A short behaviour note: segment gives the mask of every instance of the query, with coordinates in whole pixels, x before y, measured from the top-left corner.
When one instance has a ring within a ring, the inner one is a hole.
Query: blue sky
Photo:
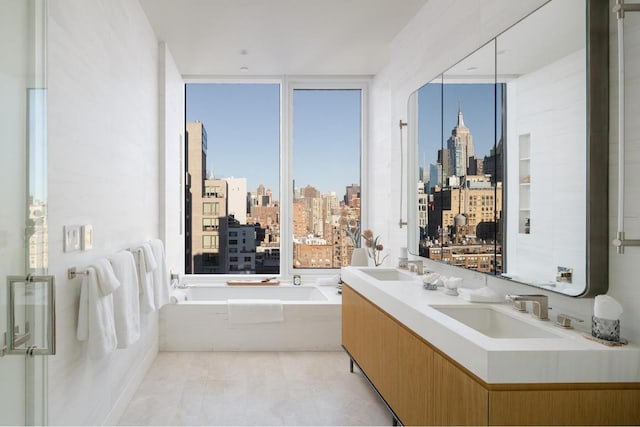
[[[214,172],[217,178],[232,177],[247,177],[248,191],[254,191],[260,183],[271,189],[278,200],[279,189],[280,89],[279,84],[187,84],[186,89],[186,121],[200,120],[204,124],[208,137],[207,169]],[[335,191],[339,198],[343,196],[347,185],[359,182],[360,108],[360,91],[295,90],[294,96],[294,177],[297,187],[311,185],[323,192]]]
[[[464,124],[468,127],[473,138],[475,153],[477,157],[482,158],[489,153],[494,144],[494,139],[499,139],[500,133],[495,136],[493,107],[494,103],[494,84],[455,84],[449,83],[444,85],[431,83],[424,86],[419,90],[419,125],[418,129],[419,149],[419,165],[428,167],[437,160],[437,152],[441,147],[441,142],[446,149],[446,142],[457,123],[458,109],[459,104],[463,114]],[[500,117],[498,113],[498,130],[500,127]],[[501,93],[498,92],[498,101]],[[442,121],[440,116],[443,112]]]

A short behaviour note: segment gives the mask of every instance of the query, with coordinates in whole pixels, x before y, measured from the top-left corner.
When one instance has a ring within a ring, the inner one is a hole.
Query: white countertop
[[[455,296],[445,295],[441,289],[434,291],[425,290],[418,275],[413,281],[379,281],[364,273],[357,267],[344,267],[340,273],[343,281],[417,334],[484,381],[490,384],[515,383],[629,382],[640,382],[640,347],[632,344],[611,347],[585,338],[582,332],[557,328],[552,322],[535,319],[531,314],[514,312],[508,303],[486,304],[471,303]],[[557,338],[522,338],[515,339],[491,338],[455,320],[432,307],[434,305],[487,305],[497,311],[502,311],[553,333]]]

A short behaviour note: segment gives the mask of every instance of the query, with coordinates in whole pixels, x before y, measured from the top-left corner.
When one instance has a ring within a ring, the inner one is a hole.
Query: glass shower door
[[[46,425],[46,357],[42,356],[35,342],[50,332],[42,332],[45,324],[43,313],[53,314],[53,306],[42,304],[41,284],[47,269],[46,138],[46,0],[0,0],[0,262],[0,425]],[[17,310],[10,310],[9,279],[25,278],[13,286]],[[41,276],[36,284],[27,275]]]

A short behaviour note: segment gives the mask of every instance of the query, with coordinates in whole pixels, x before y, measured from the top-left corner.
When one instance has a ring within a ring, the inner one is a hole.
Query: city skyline
[[[223,83],[197,84],[186,84],[186,122],[200,121],[204,126],[208,136],[207,157],[207,177],[212,173],[217,179],[246,177],[248,188],[255,189],[261,184],[272,191],[275,200],[280,200],[280,85],[273,83],[232,84]],[[294,90],[294,120],[293,177],[298,188],[310,185],[325,193],[334,192],[338,195],[344,194],[346,187],[352,184],[360,184],[360,90]],[[330,173],[324,173],[323,166],[330,168]]]
[[[451,135],[452,129],[456,126],[459,111],[463,113],[465,125],[472,131],[476,157],[481,159],[490,154],[490,150],[497,144],[501,136],[501,115],[499,106],[502,95],[502,86],[491,83],[449,83],[445,84],[435,83],[429,83],[418,90],[418,165],[428,169],[431,164],[437,163],[438,149],[447,147],[447,140]],[[497,103],[495,112],[485,106],[494,104],[494,96]]]

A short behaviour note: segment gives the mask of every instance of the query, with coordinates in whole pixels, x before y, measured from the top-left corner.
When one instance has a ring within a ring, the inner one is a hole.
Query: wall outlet
[[[63,248],[64,252],[70,252],[77,251],[81,249],[81,227],[78,225],[73,225],[69,226],[63,226]]]

